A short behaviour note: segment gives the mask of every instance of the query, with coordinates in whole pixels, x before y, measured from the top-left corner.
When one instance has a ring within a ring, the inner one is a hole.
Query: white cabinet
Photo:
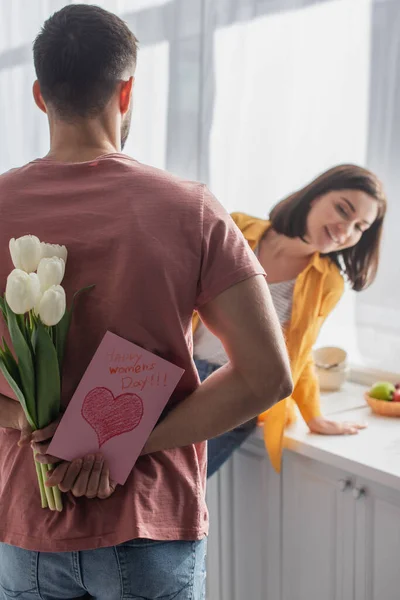
[[[355,600],[398,600],[400,596],[400,492],[357,479],[355,491],[358,497],[356,508],[355,569]]]
[[[210,520],[210,528],[207,545],[207,580],[206,578],[207,591],[206,596],[207,600],[220,600],[221,596],[221,579],[220,558],[221,550],[219,520],[220,504],[219,484],[220,476],[216,475],[207,481],[207,502]]]
[[[252,436],[233,456],[231,460],[209,481],[207,495],[210,514],[210,532],[208,550],[207,600],[280,600],[280,559],[281,523],[280,478],[273,470],[268,460],[262,440]]]
[[[290,451],[285,451],[281,477],[271,467],[261,440],[253,435],[217,475],[210,480],[207,494],[210,513],[210,530],[208,560],[207,600],[400,600],[400,489],[390,489],[359,477],[352,473]]]
[[[284,457],[283,472],[283,527],[282,600],[352,600],[352,581],[353,561],[352,542],[354,538],[353,528],[354,522],[353,515],[354,501],[345,491],[349,485],[346,473],[326,466],[306,458],[287,452]]]
[[[351,474],[288,451],[284,459],[283,475],[282,546],[282,600],[390,600],[398,600],[400,596],[400,566],[396,565],[400,557],[400,493],[359,479]]]

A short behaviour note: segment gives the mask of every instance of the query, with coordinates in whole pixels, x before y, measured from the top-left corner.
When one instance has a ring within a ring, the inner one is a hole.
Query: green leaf
[[[30,339],[31,346],[33,350],[34,351],[36,343],[37,335],[37,327],[35,324],[32,332],[31,335],[31,341]]]
[[[29,323],[29,321],[27,320],[25,315],[15,315],[17,320],[17,322],[21,332],[25,339],[30,349],[30,350],[32,354],[33,350],[31,342],[31,331]]]
[[[82,292],[91,290],[92,289],[95,287],[95,284],[93,284],[82,288],[76,292],[75,293],[73,297],[73,299],[71,307],[71,313],[72,313],[74,306],[75,298],[76,300],[77,296],[81,294]]]
[[[16,361],[4,337],[2,337],[3,348],[0,351],[1,356],[3,359],[8,371],[19,387],[21,385],[18,366]]]
[[[16,319],[16,321],[21,332],[25,338],[26,339],[27,339],[26,330],[25,320],[24,315],[18,315],[15,315]]]
[[[36,391],[38,423],[39,428],[45,427],[57,418],[60,412],[61,396],[60,373],[58,359],[56,350],[48,331],[42,323],[38,323],[35,344]]]
[[[64,358],[66,342],[71,322],[72,310],[66,310],[65,314],[59,323],[52,328],[55,335],[55,344],[58,360],[60,372],[62,371],[63,358]]]
[[[5,338],[2,335],[2,340],[4,351],[5,352],[13,356],[12,353],[11,349],[8,346]]]
[[[5,298],[4,298],[0,296],[0,311],[2,314],[6,324],[7,324],[7,315],[5,302]]]
[[[14,350],[18,360],[18,368],[20,376],[21,385],[21,389],[24,396],[28,412],[34,423],[37,423],[37,415],[35,397],[35,374],[32,353],[30,346],[25,338],[18,325],[16,316],[6,302],[5,304],[7,313],[8,327]]]
[[[0,358],[0,369],[22,407],[26,416],[28,422],[34,430],[37,428],[34,420],[30,414],[26,403],[24,395],[20,388],[16,382],[10,374],[3,359],[4,358]]]
[[[94,285],[90,285],[79,290],[74,294],[71,306],[71,308],[65,312],[64,316],[58,324],[52,328],[54,334],[54,342],[56,347],[59,364],[60,368],[60,372],[62,372],[62,366],[65,352],[65,348],[68,334],[70,328],[74,306],[75,301],[78,295],[95,287]]]

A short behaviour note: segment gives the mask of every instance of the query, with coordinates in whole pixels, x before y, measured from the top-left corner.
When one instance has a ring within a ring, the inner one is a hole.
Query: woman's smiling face
[[[304,238],[315,250],[323,254],[339,251],[356,245],[366,230],[372,225],[378,215],[378,202],[363,191],[350,189],[332,191],[317,198],[313,201],[307,218],[307,232]]]

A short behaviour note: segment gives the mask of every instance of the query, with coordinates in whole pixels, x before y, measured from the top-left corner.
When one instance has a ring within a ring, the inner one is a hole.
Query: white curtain
[[[366,164],[368,140],[372,1],[366,0],[335,0],[305,5],[299,2],[289,10],[277,10],[246,20],[231,18],[232,22],[215,30],[214,39],[216,89],[213,125],[210,138],[210,181],[212,189],[230,210],[244,211],[264,218],[277,201],[305,184],[319,173],[336,164],[346,162]],[[333,317],[328,320],[320,336],[319,344],[342,345],[351,355],[353,360],[360,362],[355,316],[356,301],[352,292],[348,292]],[[246,5],[255,7],[257,3],[243,2],[242,8]],[[223,19],[223,14],[216,12],[214,17]]]
[[[355,162],[373,168],[386,184],[390,206],[378,279],[369,291],[358,294],[348,292],[323,329],[318,343],[345,346],[355,362],[400,371],[400,275],[397,256],[397,221],[400,217],[400,172],[397,164],[400,146],[400,2],[396,0],[102,0],[95,3],[122,15],[139,39],[140,47],[134,97],[135,109],[131,136],[125,150],[140,160],[187,177],[204,180],[229,211],[238,210],[265,217],[274,203],[330,166],[344,162]],[[0,0],[0,172],[47,152],[48,137],[45,119],[35,107],[30,92],[33,79],[31,44],[45,17],[66,4],[67,0]]]
[[[397,163],[400,146],[400,52],[400,1],[392,0],[282,0],[269,2],[210,0],[207,4],[208,13],[207,26],[214,32],[205,37],[213,47],[214,89],[212,107],[213,118],[209,139],[209,157],[207,174],[212,189],[230,210],[242,210],[258,216],[265,216],[273,204],[314,177],[320,172],[338,163],[353,162],[370,167],[383,179],[389,198],[390,209],[386,225],[378,280],[368,291],[358,294],[348,291],[324,327],[318,341],[319,345],[340,345],[348,351],[353,362],[399,372],[400,368],[400,268],[397,260],[397,220],[400,216],[400,173]]]

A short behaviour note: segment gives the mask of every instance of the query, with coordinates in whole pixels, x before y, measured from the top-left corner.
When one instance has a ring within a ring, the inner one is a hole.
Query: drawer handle
[[[357,500],[358,500],[366,496],[366,489],[362,487],[358,488],[359,487],[355,487],[353,490],[353,497]]]
[[[344,492],[348,490],[352,487],[352,481],[349,479],[341,479],[339,482],[339,488],[341,492]]]

